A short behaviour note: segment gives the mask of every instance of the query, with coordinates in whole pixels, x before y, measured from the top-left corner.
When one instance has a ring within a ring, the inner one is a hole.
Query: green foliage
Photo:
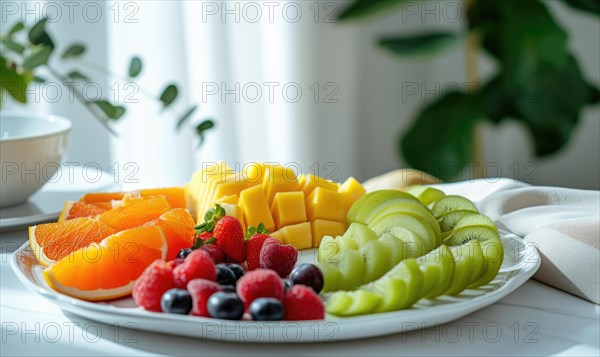
[[[451,33],[447,33],[435,32],[437,33],[422,34],[411,36],[400,36],[384,38],[380,39],[379,45],[397,55],[405,56],[422,55],[430,55],[450,46],[458,40],[458,35]]]
[[[443,179],[453,177],[474,158],[473,146],[473,133],[476,122],[485,120],[497,123],[506,120],[517,120],[527,128],[533,142],[536,155],[540,157],[554,154],[565,146],[578,122],[581,109],[588,104],[599,103],[600,91],[585,79],[575,58],[568,47],[568,34],[555,20],[544,3],[538,0],[474,0],[467,14],[468,33],[462,34],[432,33],[409,36],[401,35],[381,39],[378,43],[395,54],[403,57],[435,52],[461,37],[476,33],[480,39],[482,49],[497,61],[498,73],[472,93],[452,92],[446,93],[436,100],[425,105],[412,124],[400,139],[399,146],[400,152],[411,166],[433,174]],[[402,1],[377,5],[373,2],[359,0],[354,2],[341,14],[340,19],[353,18],[369,15],[392,5],[396,5]],[[600,3],[596,0],[563,0],[569,5],[596,15],[600,14]]]
[[[14,36],[28,27],[22,22],[15,23],[6,33],[0,34],[0,95],[7,93],[15,100],[21,103],[27,103],[27,88],[32,82],[43,83],[47,80],[34,74],[35,70],[40,67],[45,67],[54,78],[64,84],[72,95],[89,109],[92,114],[105,125],[107,119],[118,120],[126,114],[127,107],[104,98],[93,101],[87,100],[79,88],[70,84],[71,81],[90,82],[90,76],[74,69],[64,74],[55,69],[50,62],[57,57],[53,55],[55,48],[54,41],[46,29],[47,19],[44,18],[31,26],[27,33],[26,39],[17,39],[25,36]],[[59,60],[81,60],[86,51],[86,44],[74,43],[65,48],[60,55]],[[163,108],[172,107],[178,96],[179,90],[176,85],[170,84],[164,88],[160,96],[154,99],[162,103]],[[142,59],[135,55],[130,61],[126,81],[135,78],[141,74],[143,67]],[[214,127],[214,121],[205,119],[194,127],[200,143],[204,142],[205,132]],[[191,118],[198,107],[194,105],[178,118],[176,125],[177,130],[181,129]],[[104,69],[105,74],[109,75],[108,71]],[[91,66],[99,67],[95,63]],[[149,93],[145,89],[142,93]],[[3,103],[0,100],[0,108]],[[112,132],[109,126],[105,126]]]

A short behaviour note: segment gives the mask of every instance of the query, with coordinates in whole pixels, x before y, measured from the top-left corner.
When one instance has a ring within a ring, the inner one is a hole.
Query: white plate
[[[61,170],[56,173],[42,189],[33,195],[23,204],[8,207],[0,208],[0,232],[18,229],[27,226],[52,221],[57,219],[66,201],[78,200],[84,193],[118,190],[119,186],[114,180],[113,175],[104,171],[100,171],[92,166],[85,169],[79,166],[70,167],[61,167]]]
[[[289,343],[338,341],[398,333],[437,325],[455,320],[494,303],[511,293],[528,280],[539,268],[541,259],[534,245],[529,244],[525,245],[519,237],[509,234],[502,233],[502,239],[505,250],[504,263],[496,279],[488,285],[475,290],[467,290],[455,297],[444,296],[434,300],[420,300],[412,309],[401,311],[345,318],[327,317],[324,321],[281,322],[227,321],[200,317],[148,312],[136,306],[131,298],[99,303],[89,302],[73,298],[50,289],[44,280],[42,274],[44,267],[37,263],[27,242],[13,254],[11,261],[12,268],[19,280],[29,289],[55,303],[63,310],[93,320],[112,325],[117,324],[143,330],[222,341],[243,342],[284,342]],[[301,260],[306,262],[315,261],[315,250],[302,251]]]

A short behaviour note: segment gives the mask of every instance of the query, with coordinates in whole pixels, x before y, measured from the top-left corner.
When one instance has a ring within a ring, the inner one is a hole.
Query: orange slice
[[[93,301],[113,299],[129,295],[137,278],[141,275],[145,268],[157,259],[165,259],[167,254],[167,242],[162,229],[156,226],[136,228],[120,232],[103,239],[99,244],[95,243],[85,248],[74,251],[50,267],[45,269],[43,273],[45,280],[51,288],[65,294],[81,299]]]
[[[118,231],[137,227],[157,218],[171,208],[167,200],[164,196],[151,196],[144,197],[125,199],[123,205],[114,209],[106,211],[96,217],[96,219],[112,227]]]
[[[175,259],[179,251],[184,248],[189,248],[194,244],[195,238],[194,220],[187,209],[175,208],[163,214],[157,219],[147,223],[146,226],[157,226],[161,227],[166,237],[168,246],[167,260]]]
[[[165,188],[145,189],[138,191],[129,192],[129,195],[136,197],[145,197],[161,195],[166,197],[171,207],[176,208],[186,208],[185,190],[181,187],[171,187]],[[91,203],[109,202],[113,200],[122,200],[127,193],[125,192],[102,192],[98,193],[88,193],[81,197],[80,202]]]
[[[116,232],[115,229],[93,218],[77,218],[57,223],[50,223],[29,227],[29,241],[34,254],[40,263],[46,266],[51,265],[71,252],[97,242]]]
[[[100,206],[96,204],[93,204],[76,201],[67,201],[58,219],[58,223],[59,222],[76,218],[86,217],[90,217],[95,216],[102,213],[107,210],[106,206]],[[108,209],[112,208],[112,206],[109,208]]]

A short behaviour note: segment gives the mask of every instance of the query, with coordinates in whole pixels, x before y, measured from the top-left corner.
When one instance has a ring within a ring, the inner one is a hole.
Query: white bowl
[[[70,121],[62,117],[46,114],[6,111],[0,111],[0,163],[1,167],[0,188],[0,207],[15,205],[25,201],[48,181],[60,167],[63,156],[67,149],[69,134],[72,125]]]

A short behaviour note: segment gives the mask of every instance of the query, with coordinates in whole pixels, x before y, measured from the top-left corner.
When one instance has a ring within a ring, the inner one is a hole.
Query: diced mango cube
[[[264,193],[260,185],[257,185],[241,191],[238,205],[242,209],[244,220],[246,226],[257,226],[262,222],[269,231],[274,231],[275,225]]]
[[[235,218],[239,220],[242,225],[243,230],[245,231],[246,230],[242,210],[235,204],[221,203],[223,204],[219,204],[224,208],[227,216],[230,216]]]
[[[306,199],[306,205],[308,220],[312,221],[316,219],[323,219],[341,222],[345,222],[344,196],[336,191],[329,190],[321,187],[316,187]]]
[[[311,226],[309,222],[299,223],[301,224],[290,225],[286,226],[279,230],[283,238],[283,243],[292,245],[299,250],[304,249],[311,248],[312,244],[312,237]]]
[[[271,211],[275,224],[276,229],[279,229],[284,226],[305,222],[307,221],[304,193],[297,191],[295,192],[279,192],[275,194],[272,206]]]
[[[218,199],[217,200],[215,203],[222,204],[222,203],[233,204],[237,205],[239,200],[239,196],[237,195],[231,195],[227,196],[224,196]]]
[[[299,191],[300,189],[297,176],[292,168],[280,166],[272,166],[267,169],[262,182],[262,188],[264,191],[269,205],[272,204],[275,194],[279,192],[284,192]]]
[[[353,204],[357,200],[367,192],[362,185],[358,181],[352,177],[349,177],[339,188],[338,192],[340,192],[344,197],[344,208],[347,212]]]
[[[319,187],[334,191],[338,191],[338,185],[333,182],[312,174],[308,174],[304,177],[302,190],[307,198],[315,188]]]
[[[281,231],[277,231],[270,233],[269,236],[278,240],[281,242],[284,240],[283,235]]]
[[[244,166],[242,170],[242,173],[246,180],[252,184],[252,185],[261,184],[268,167],[266,164],[262,163],[255,162],[251,162]]]
[[[346,227],[344,223],[334,221],[319,219],[317,219],[311,222],[312,240],[313,238],[312,245],[314,247],[319,247],[321,241],[324,236],[332,236],[334,237],[343,235],[346,229]]]

